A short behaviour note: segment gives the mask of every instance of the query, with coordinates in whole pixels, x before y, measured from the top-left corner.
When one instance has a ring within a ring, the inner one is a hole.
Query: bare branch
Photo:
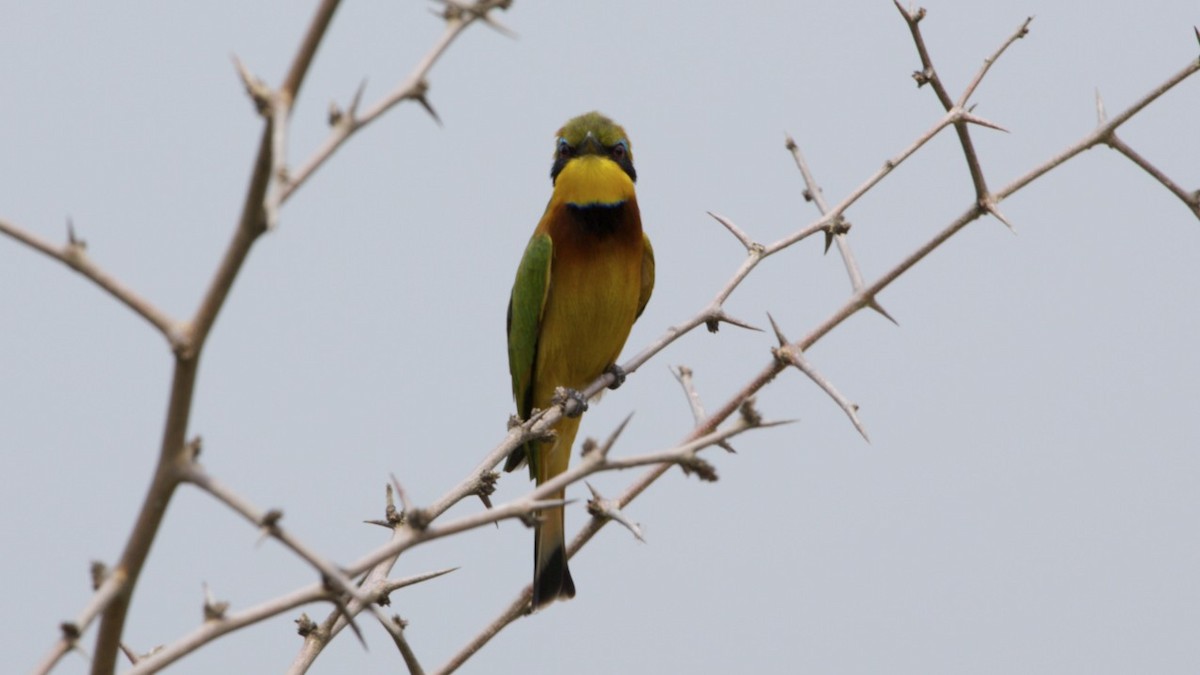
[[[433,673],[437,675],[448,675],[456,670],[481,649],[502,630],[519,617],[525,615],[528,611],[532,596],[532,585],[527,585],[524,589],[502,612],[444,664]]]
[[[87,604],[74,620],[65,622],[60,625],[62,636],[33,671],[34,675],[43,675],[50,672],[61,658],[77,646],[78,640],[89,627],[94,619],[101,614],[127,581],[127,577],[118,570],[104,575],[99,584],[95,584],[95,592]]]
[[[992,55],[985,59],[984,63],[973,79],[967,86],[957,102],[958,107],[964,107],[992,66],[1007,49],[1017,40],[1026,36],[1033,17],[1031,16],[1026,18],[1018,28]]]
[[[126,675],[142,675],[159,671],[203,646],[232,631],[284,614],[302,606],[316,602],[332,602],[333,594],[323,583],[314,583],[240,612],[228,613],[218,619],[207,620],[186,636],[154,653],[151,657],[140,659],[136,667],[130,670]],[[387,602],[387,594],[396,590],[444,575],[458,568],[451,568],[390,581],[379,587],[377,594],[373,594],[373,601],[381,604]]]
[[[33,249],[69,267],[94,283],[120,302],[146,320],[166,338],[173,351],[179,350],[186,337],[172,318],[92,262],[86,251],[86,243],[75,236],[73,224],[68,220],[69,235],[67,244],[60,248],[0,217],[0,232]]]
[[[1159,182],[1183,202],[1197,218],[1200,218],[1200,190],[1189,192],[1177,184],[1159,169],[1134,150],[1117,136],[1114,131],[1108,138],[1107,144],[1128,158]]]
[[[420,665],[404,634],[404,629],[408,624],[398,615],[394,615],[389,621],[386,617],[380,618],[386,629],[390,626],[389,631],[395,645],[400,652],[408,670],[411,675],[424,675],[424,671]],[[373,608],[376,613],[380,613],[379,608]]]
[[[756,248],[761,249],[761,244],[757,244],[745,232],[729,219],[725,217],[710,211],[708,215],[718,221],[738,239],[748,251],[752,253]]]
[[[695,423],[699,424],[705,417],[704,407],[694,386],[692,369],[686,366],[681,366],[670,370],[683,389],[693,415]],[[736,450],[726,441],[717,444],[730,453],[736,454]]]
[[[193,464],[183,471],[185,481],[201,489],[228,506],[252,524],[261,528],[271,537],[277,540],[317,570],[336,590],[362,602],[369,602],[371,598],[362,594],[358,586],[337,567],[319,555],[309,547],[283,528],[279,523],[282,517],[282,512],[275,510],[264,512],[256,508],[206,472],[197,464]]]
[[[331,600],[332,593],[321,584],[315,583],[243,611],[228,614],[222,618],[204,622],[193,631],[176,642],[166,646],[152,656],[141,660],[125,675],[142,675],[159,671],[201,647],[230,632],[285,613],[314,602]]]
[[[994,194],[997,203],[1012,195],[1036,179],[1082,152],[1102,143],[1107,143],[1107,139],[1122,125],[1155,100],[1195,73],[1200,69],[1200,59],[1191,59],[1186,66],[1132,104],[1115,117],[1100,125],[1090,134],[1018,178]]]
[[[342,123],[335,126],[329,136],[313,155],[291,175],[287,185],[281,189],[278,198],[280,203],[284,202],[353,135],[396,105],[406,100],[413,100],[422,105],[437,120],[436,114],[426,99],[428,84],[426,78],[439,58],[462,31],[477,20],[483,20],[494,27],[498,26],[489,16],[490,11],[496,9],[507,9],[512,0],[478,0],[469,4],[447,3],[447,11],[443,15],[446,21],[445,30],[435,45],[420,61],[401,84],[359,116],[353,113],[344,116]]]
[[[784,363],[795,367],[806,375],[833,399],[847,415],[855,427],[866,441],[870,441],[867,433],[857,414],[858,406],[846,398],[834,387],[832,383],[813,368],[801,351],[787,339],[773,318],[768,315],[780,345],[771,351],[775,357]]]
[[[1017,39],[1027,34],[1032,17],[1026,20],[986,62],[957,103],[951,99],[934,66],[919,26],[919,21],[924,15],[924,9],[916,14],[911,13],[900,4],[899,0],[894,1],[909,28],[922,64],[922,70],[913,75],[919,86],[928,83],[946,111],[962,110],[969,95],[973,93],[996,59]],[[989,192],[973,142],[970,136],[967,121],[961,116],[953,123],[975,188],[976,198],[981,204],[989,199]]]
[[[828,250],[831,239],[836,242],[851,282],[852,291],[858,292],[864,284],[862,273],[847,239],[848,223],[839,215],[826,231],[826,250]],[[807,201],[813,201],[821,215],[825,215],[830,211],[824,197],[823,192],[813,175],[797,144],[789,134],[786,138],[785,148],[789,149],[806,185],[804,195]],[[869,306],[894,324],[896,323],[889,313],[872,297]],[[843,227],[835,227],[840,223]]]

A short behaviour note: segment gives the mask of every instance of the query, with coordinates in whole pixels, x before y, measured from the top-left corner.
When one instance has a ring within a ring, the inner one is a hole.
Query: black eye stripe
[[[597,140],[594,147],[600,150],[621,167],[624,172],[636,183],[637,176],[632,163],[632,154],[627,140],[622,138],[610,146],[604,146]],[[556,181],[559,174],[566,165],[578,155],[578,150],[564,138],[558,137],[554,156],[555,160],[551,168],[550,174],[552,183]],[[592,147],[589,143],[587,147]]]

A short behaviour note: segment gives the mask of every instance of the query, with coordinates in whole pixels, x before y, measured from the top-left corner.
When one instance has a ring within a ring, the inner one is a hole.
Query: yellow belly
[[[534,376],[535,387],[533,405],[538,408],[547,408],[556,386],[583,389],[618,358],[635,319],[640,290],[641,255],[633,256],[627,251],[617,251],[618,242],[606,242],[596,249],[613,246],[614,250],[591,250],[586,258],[557,262],[553,268],[551,286],[545,306]]]

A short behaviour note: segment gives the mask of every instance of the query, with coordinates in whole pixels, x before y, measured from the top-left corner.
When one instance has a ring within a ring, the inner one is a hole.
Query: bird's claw
[[[564,417],[573,418],[581,416],[588,408],[588,404],[586,399],[580,391],[571,388],[561,387],[555,393],[555,403],[561,404],[563,408]]]
[[[605,372],[612,375],[614,379],[612,383],[608,385],[608,388],[614,390],[620,387],[624,382],[626,378],[626,372],[618,365],[614,363],[609,365]]]

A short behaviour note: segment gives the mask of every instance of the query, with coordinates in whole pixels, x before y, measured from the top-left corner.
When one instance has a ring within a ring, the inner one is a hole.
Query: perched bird
[[[649,239],[643,233],[634,187],[636,177],[631,146],[624,129],[596,111],[571,119],[558,131],[551,175],[554,190],[518,267],[508,309],[507,328],[509,364],[514,397],[519,415],[526,420],[534,409],[550,408],[557,387],[564,387],[582,404],[579,391],[605,372],[613,372],[618,386],[625,376],[615,364],[632,327],[649,300],[654,282],[654,257]],[[537,609],[557,599],[574,597],[575,589],[566,561],[563,506],[542,511],[535,529],[533,608]],[[574,417],[564,416],[555,424],[555,439],[530,442],[513,450],[504,469],[511,471],[528,461],[531,476],[539,485],[566,470],[584,406],[580,404]],[[563,499],[563,490],[549,498]]]

